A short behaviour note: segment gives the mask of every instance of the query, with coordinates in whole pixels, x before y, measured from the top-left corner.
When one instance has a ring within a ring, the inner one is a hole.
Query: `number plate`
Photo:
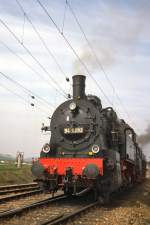
[[[75,128],[64,128],[64,133],[67,134],[74,134],[83,133],[83,128],[82,127],[79,127]]]

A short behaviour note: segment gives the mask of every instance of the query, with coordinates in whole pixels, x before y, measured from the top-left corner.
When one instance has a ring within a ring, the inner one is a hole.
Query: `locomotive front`
[[[99,136],[100,124],[100,119],[99,121],[101,106],[100,100],[97,97],[93,96],[93,104],[91,99],[89,101],[89,97],[85,95],[85,76],[77,75],[73,77],[73,99],[65,102],[58,107],[54,113],[52,117],[50,130],[52,131],[50,143],[51,148],[53,152],[56,157],[62,157],[62,155],[65,157],[72,157],[77,157],[82,158],[97,151],[98,152],[100,147],[97,139],[95,138]]]
[[[54,192],[61,187],[64,191],[66,193],[78,195],[93,188],[96,181],[98,179],[103,175],[103,159],[102,150],[105,146],[105,135],[104,122],[101,117],[100,111],[102,110],[101,102],[98,97],[90,95],[86,97],[85,90],[85,76],[81,75],[75,75],[73,78],[73,98],[63,103],[57,108],[52,117],[50,126],[51,134],[50,143],[45,145],[42,150],[40,158],[38,162],[35,162],[32,168],[32,172],[36,177],[38,182],[42,183],[45,189]]]

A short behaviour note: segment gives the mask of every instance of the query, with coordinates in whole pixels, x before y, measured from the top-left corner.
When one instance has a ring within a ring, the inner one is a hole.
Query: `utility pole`
[[[22,166],[23,161],[24,157],[24,152],[19,152],[18,150],[16,159],[17,163],[17,168],[21,168]]]

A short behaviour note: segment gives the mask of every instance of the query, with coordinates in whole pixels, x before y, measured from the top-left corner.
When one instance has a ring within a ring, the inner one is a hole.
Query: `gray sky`
[[[0,75],[0,119],[1,129],[0,142],[1,144],[0,153],[9,153],[15,155],[18,150],[24,151],[26,156],[38,155],[44,142],[50,138],[47,134],[43,136],[40,130],[42,122],[48,123],[47,117],[51,115],[55,107],[66,99],[60,93],[62,88],[67,94],[71,92],[70,84],[65,81],[65,75],[71,79],[73,74],[80,73],[87,75],[86,92],[98,95],[101,99],[104,107],[110,105],[93,81],[78,61],[61,36],[55,28],[36,0],[29,1],[18,0],[21,4],[26,13],[39,32],[48,47],[57,60],[63,71],[62,73],[34,31],[31,25],[23,14],[15,0],[0,0],[0,18],[14,33],[19,41],[23,43],[40,63],[48,73],[45,72],[28,53],[15,39],[2,23],[0,23],[0,72],[4,73],[49,102],[54,105],[54,108],[38,100],[37,98],[33,99],[21,89]],[[123,108],[114,94],[113,90],[103,73],[92,56],[89,48],[77,24],[68,7],[66,7],[65,19],[63,28],[63,23],[65,4],[65,0],[59,0],[51,1],[41,0],[56,23],[70,42],[93,76],[102,88],[116,109],[120,117],[125,119],[135,130],[139,134],[143,133],[150,121],[149,113],[150,103],[150,78],[149,73],[150,57],[150,40],[149,19],[150,2],[147,0],[116,1],[112,0],[105,1],[99,0],[92,1],[84,0],[69,1],[77,16],[91,44],[122,102],[124,106]],[[34,102],[35,107],[30,106],[30,102]],[[19,98],[15,94],[21,95],[23,99]],[[16,92],[12,94],[9,90]],[[48,77],[51,76],[54,82]],[[148,147],[146,151],[148,155]],[[59,87],[55,84],[58,83]]]

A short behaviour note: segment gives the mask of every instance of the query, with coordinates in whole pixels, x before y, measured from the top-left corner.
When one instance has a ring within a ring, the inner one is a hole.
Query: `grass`
[[[4,165],[5,164],[0,164],[0,185],[14,184],[18,183],[16,184],[24,183],[33,182],[33,179],[31,171],[31,165],[23,165],[22,168],[17,168],[15,164],[10,162],[9,163]]]

